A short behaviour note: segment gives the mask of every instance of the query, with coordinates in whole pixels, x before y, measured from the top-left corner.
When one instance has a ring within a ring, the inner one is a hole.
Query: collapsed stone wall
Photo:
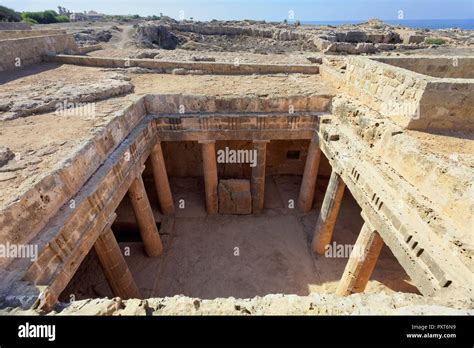
[[[60,35],[55,35],[32,37],[12,39],[0,40],[0,72],[3,71],[12,70],[19,67],[23,67],[40,63],[44,55],[55,54],[69,52],[74,52],[77,48],[77,46],[72,35],[66,34],[58,34]]]

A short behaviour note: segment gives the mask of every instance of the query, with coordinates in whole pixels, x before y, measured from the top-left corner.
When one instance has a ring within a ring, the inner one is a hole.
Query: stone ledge
[[[259,74],[294,73],[309,74],[319,74],[319,65],[296,65],[274,64],[265,64],[243,63],[239,64],[208,62],[190,62],[168,61],[162,61],[151,59],[106,58],[100,57],[89,57],[70,55],[63,55],[59,54],[45,57],[46,61],[59,63],[80,65],[97,67],[120,68],[137,67],[151,69],[158,69],[165,73],[170,73],[175,69],[183,69],[194,72],[199,71],[211,74],[236,75]]]

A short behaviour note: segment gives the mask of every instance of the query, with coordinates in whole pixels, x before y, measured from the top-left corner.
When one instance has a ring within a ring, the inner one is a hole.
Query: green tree
[[[19,13],[16,12],[12,9],[8,8],[4,6],[0,6],[0,21],[7,22],[17,22],[21,21],[21,17]]]
[[[45,23],[45,24],[52,23],[56,23],[57,21],[58,14],[54,11],[52,10],[48,10],[43,12],[43,16]]]
[[[65,16],[60,16],[53,10],[45,10],[47,11],[37,12],[24,12],[21,14],[21,18],[25,21],[32,22],[34,21],[41,24],[46,24],[62,22],[69,22],[69,18]]]

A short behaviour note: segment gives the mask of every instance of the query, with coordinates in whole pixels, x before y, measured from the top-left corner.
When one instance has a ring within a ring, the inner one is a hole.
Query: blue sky
[[[405,19],[463,19],[474,18],[474,0],[292,0],[209,0],[144,0],[0,0],[0,4],[14,9],[18,11],[32,11],[48,9],[56,9],[60,5],[74,11],[94,10],[108,14],[134,14],[147,15],[163,13],[177,19],[182,12],[185,18],[192,17],[197,20],[224,19],[250,19],[281,20],[287,18],[291,10],[295,19],[304,20],[363,20],[376,17],[383,19],[397,19],[398,14],[401,9]]]

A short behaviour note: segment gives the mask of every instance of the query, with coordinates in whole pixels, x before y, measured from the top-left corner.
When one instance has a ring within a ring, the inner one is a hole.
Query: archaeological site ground
[[[437,315],[473,315],[474,281],[474,34],[472,30],[416,30],[375,20],[356,25],[315,26],[254,21],[177,21],[165,16],[153,21],[86,21],[40,25],[0,23],[0,310],[2,315]]]

